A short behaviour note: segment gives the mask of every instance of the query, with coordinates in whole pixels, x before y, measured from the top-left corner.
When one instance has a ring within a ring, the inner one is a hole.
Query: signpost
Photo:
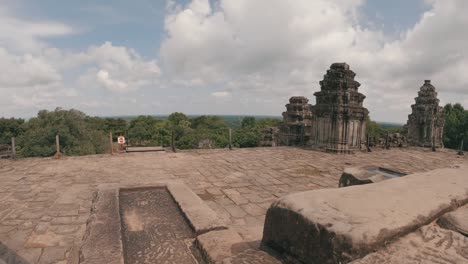
[[[125,137],[123,135],[119,135],[121,136],[118,136],[117,140],[120,147],[120,150],[123,150],[123,146],[125,143]]]

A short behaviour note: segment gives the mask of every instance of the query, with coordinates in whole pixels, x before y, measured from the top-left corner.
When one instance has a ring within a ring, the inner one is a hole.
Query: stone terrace
[[[266,211],[273,200],[288,193],[323,188],[334,188],[338,186],[338,180],[344,167],[360,165],[374,165],[387,167],[407,173],[411,173],[430,170],[468,161],[467,157],[457,157],[453,151],[443,150],[435,153],[420,149],[396,149],[349,155],[338,155],[295,148],[279,147],[247,149],[190,151],[175,153],[142,153],[77,157],[68,157],[62,160],[42,159],[23,159],[15,161],[0,160],[0,264],[4,263],[8,254],[15,255],[26,263],[67,263],[67,259],[74,259],[84,233],[94,193],[100,184],[116,184],[120,186],[140,184],[150,184],[167,180],[182,180],[237,231],[241,234],[242,238],[254,248],[258,246],[262,236],[263,224]]]

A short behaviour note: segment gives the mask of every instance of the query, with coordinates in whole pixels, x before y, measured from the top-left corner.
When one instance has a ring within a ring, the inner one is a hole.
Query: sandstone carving
[[[262,140],[261,140],[259,145],[262,147],[274,147],[278,145],[278,135],[279,129],[275,127],[270,127],[263,129],[262,134]]]
[[[445,122],[443,107],[439,107],[439,100],[437,97],[437,93],[434,86],[432,85],[430,80],[425,80],[425,82],[418,93],[418,97],[415,98],[415,104],[412,105],[412,112],[408,117],[407,127],[408,129],[408,142],[410,145],[424,147],[432,147],[439,148],[443,147],[443,130]]]
[[[281,128],[281,135],[283,144],[290,146],[299,145],[303,145],[310,139],[312,130],[312,105],[308,104],[309,100],[302,96],[294,96],[289,99],[289,104],[286,105],[286,112],[283,112],[283,125]]]
[[[308,104],[308,99],[304,97],[292,97],[287,107],[287,111],[283,113],[284,125],[282,131],[288,145],[309,145],[324,149],[331,152],[343,153],[347,153],[365,148],[366,136],[366,122],[368,115],[368,110],[363,105],[364,95],[358,92],[360,83],[354,80],[356,74],[350,70],[349,65],[345,63],[333,63],[320,83],[321,90],[315,93],[316,99],[316,105],[312,106]]]

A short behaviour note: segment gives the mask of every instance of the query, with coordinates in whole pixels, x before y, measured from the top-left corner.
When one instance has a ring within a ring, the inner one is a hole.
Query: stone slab
[[[206,260],[210,263],[219,263],[225,259],[234,255],[247,249],[248,247],[243,241],[239,234],[232,230],[228,229],[226,230],[222,230],[209,232],[205,234],[198,236],[196,241]]]
[[[379,249],[389,242],[432,222],[442,215],[468,203],[468,165],[462,165],[452,168],[440,169],[424,173],[419,173],[388,181],[367,185],[360,185],[337,189],[310,191],[292,194],[279,199],[268,210],[264,228],[263,243],[297,258],[306,263],[345,263],[362,257],[371,252]]]
[[[176,183],[167,184],[167,188],[177,204],[186,217],[192,227],[197,235],[199,235],[210,231],[217,230],[227,229],[225,222],[221,220],[215,212],[207,205],[203,201],[203,200],[184,184]]]
[[[465,236],[468,236],[468,205],[466,205],[452,212],[446,214],[439,218],[438,223],[441,227],[457,232]]]
[[[126,152],[152,152],[161,151],[165,151],[165,149],[161,147],[127,147],[126,150]]]
[[[434,223],[419,229],[415,232],[409,234],[397,240],[393,243],[375,253],[372,253],[359,260],[353,261],[352,264],[421,264],[468,264],[468,239],[458,233],[440,228]]]
[[[346,168],[342,174],[339,181],[339,187],[345,187],[355,185],[360,185],[380,182],[386,180],[397,178],[407,174],[388,169],[374,166],[364,166],[362,167],[354,167]]]
[[[124,264],[123,253],[123,248],[121,236],[121,223],[119,211],[119,188],[112,188],[110,189],[104,189],[99,191],[95,199],[95,206],[92,210],[90,218],[88,222],[84,239],[83,244],[80,250],[80,258],[79,263],[84,264],[109,263]]]

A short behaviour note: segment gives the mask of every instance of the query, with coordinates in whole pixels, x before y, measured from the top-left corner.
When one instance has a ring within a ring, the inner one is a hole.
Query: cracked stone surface
[[[232,229],[239,233],[249,250],[232,258],[238,263],[257,263],[265,257],[263,252],[257,250],[261,241],[266,210],[274,200],[289,193],[326,188],[336,188],[343,169],[352,166],[379,166],[394,169],[408,174],[440,168],[468,161],[468,157],[457,156],[455,152],[446,150],[435,152],[419,149],[393,149],[385,151],[376,150],[371,153],[358,153],[350,155],[339,155],[296,148],[278,147],[274,148],[262,148],[227,150],[204,150],[173,153],[137,153],[117,155],[102,155],[78,157],[69,157],[59,160],[44,158],[21,159],[16,161],[0,160],[0,263],[67,263],[80,245],[90,211],[93,194],[100,184],[116,184],[120,186],[155,183],[165,180],[182,180],[210,206]]]

